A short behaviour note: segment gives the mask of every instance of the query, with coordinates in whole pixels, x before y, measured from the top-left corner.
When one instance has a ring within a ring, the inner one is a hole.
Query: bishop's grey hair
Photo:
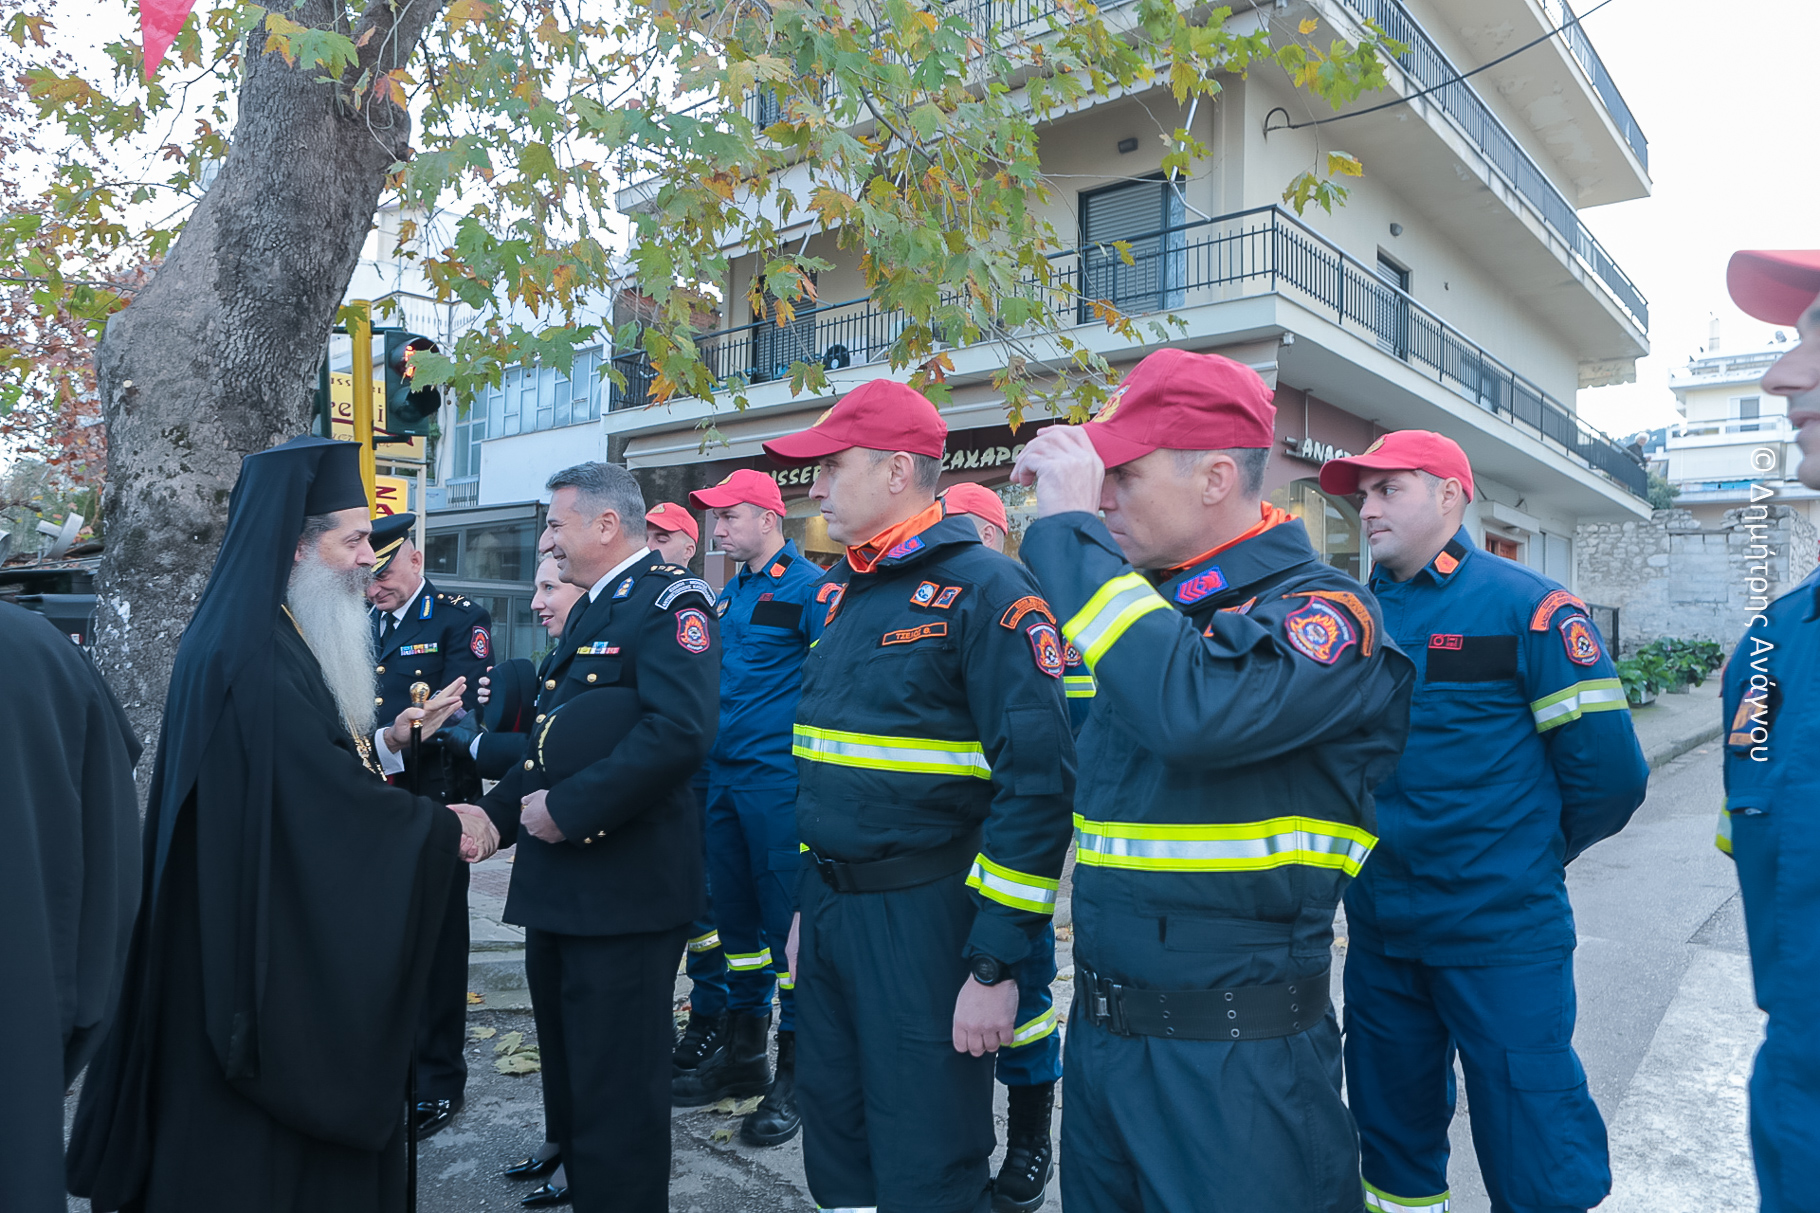
[[[581,511],[592,518],[609,511],[617,515],[622,526],[642,535],[642,523],[646,508],[644,497],[638,482],[625,468],[609,463],[595,461],[572,466],[556,473],[546,482],[546,489],[553,492],[563,488],[576,489]]]

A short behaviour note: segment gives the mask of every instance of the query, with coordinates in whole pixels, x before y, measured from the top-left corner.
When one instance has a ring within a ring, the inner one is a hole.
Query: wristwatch
[[[975,953],[969,961],[971,975],[980,985],[991,986],[1004,980],[1011,975],[1011,968],[993,957],[982,953]]]

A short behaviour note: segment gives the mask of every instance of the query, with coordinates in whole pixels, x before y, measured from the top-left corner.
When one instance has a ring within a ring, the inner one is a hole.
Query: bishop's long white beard
[[[294,567],[288,584],[287,604],[305,640],[319,662],[326,683],[348,725],[357,736],[369,736],[374,729],[376,679],[371,628],[364,591],[372,576],[368,569],[339,570],[324,564],[313,550],[307,550],[304,559]]]

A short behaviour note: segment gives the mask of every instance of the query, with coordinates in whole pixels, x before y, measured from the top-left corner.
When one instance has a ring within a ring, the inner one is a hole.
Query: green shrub
[[[1724,664],[1724,649],[1716,642],[1665,637],[1654,641],[1640,649],[1634,656],[1616,663],[1617,671],[1631,706],[1639,705],[1644,694],[1657,694],[1672,686],[1684,684],[1701,685],[1708,674]]]

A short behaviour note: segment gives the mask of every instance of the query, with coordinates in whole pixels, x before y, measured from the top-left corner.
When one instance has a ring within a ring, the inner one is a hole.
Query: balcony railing
[[[1340,0],[1358,16],[1375,22],[1387,35],[1409,48],[1398,62],[1412,82],[1421,89],[1434,89],[1428,99],[1441,107],[1462,134],[1530,204],[1645,331],[1648,327],[1648,305],[1642,294],[1581,222],[1575,210],[1468,83],[1458,80],[1459,73],[1398,0]]]
[[[1161,312],[1265,294],[1292,294],[1422,374],[1615,481],[1640,498],[1647,495],[1646,472],[1605,434],[1587,425],[1547,393],[1281,208],[1273,205],[1128,238],[1129,261],[1111,246],[1095,245],[1055,255],[1051,262],[1073,289],[1053,291],[1045,302],[1081,323],[1092,323],[1090,301],[1107,301],[1128,315]],[[718,382],[752,384],[787,378],[792,361],[819,362],[831,370],[883,361],[909,321],[902,311],[883,311],[864,298],[798,311],[795,321],[782,327],[768,321],[698,335],[699,354]],[[648,404],[652,370],[642,350],[612,360],[627,382],[611,391],[609,408],[616,411]]]
[[[1648,142],[1581,24],[1574,20],[1574,11],[1565,0],[1539,0],[1545,15],[1553,27],[1562,29],[1561,36],[1570,52],[1586,72],[1614,123],[1644,168],[1648,169]]]

